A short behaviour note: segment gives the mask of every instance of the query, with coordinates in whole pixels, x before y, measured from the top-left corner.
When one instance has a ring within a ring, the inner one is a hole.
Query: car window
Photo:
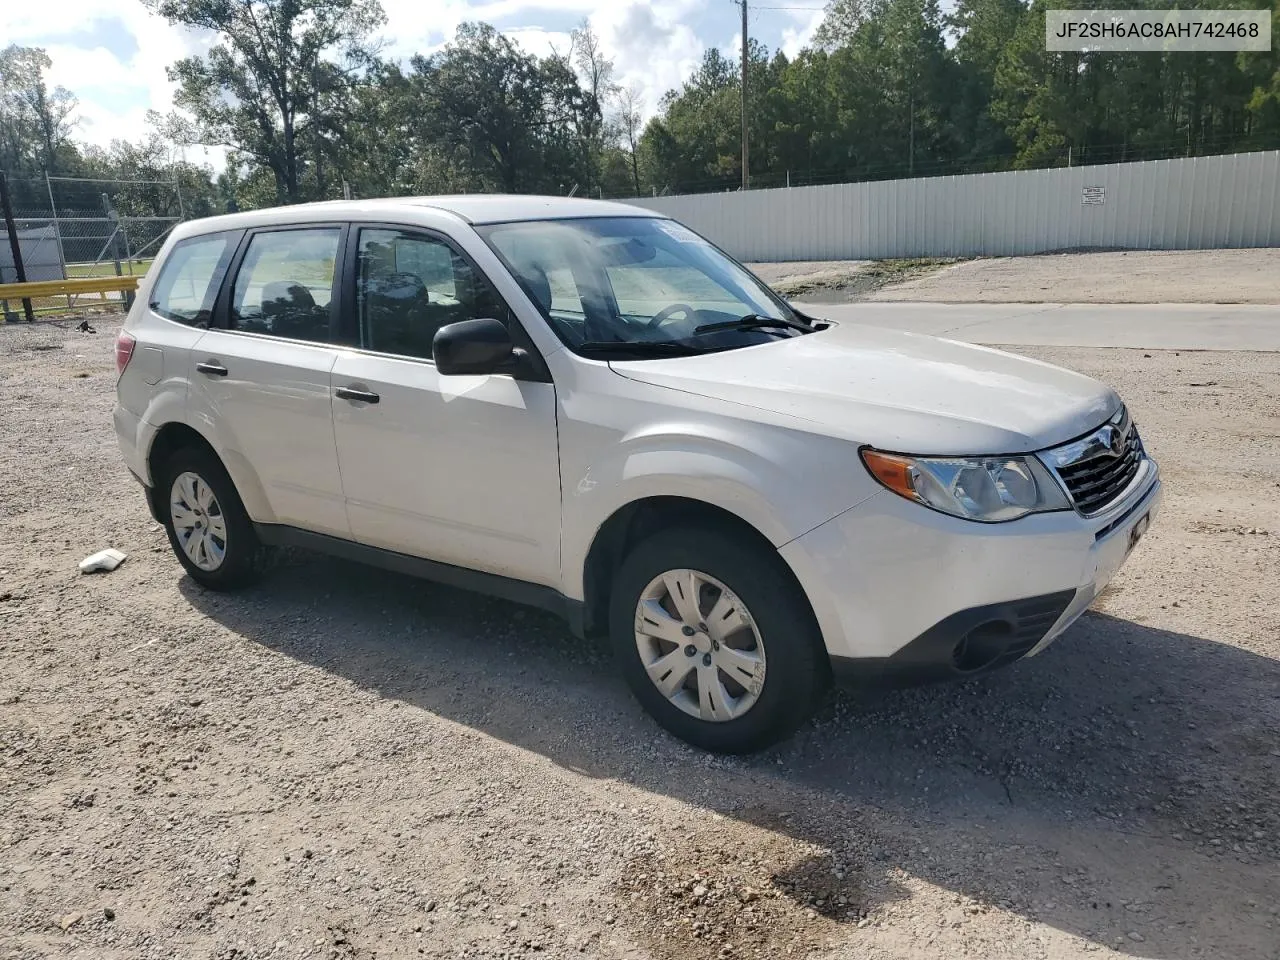
[[[165,318],[191,326],[208,327],[216,297],[234,251],[236,234],[220,233],[177,242],[166,258],[152,288],[149,304],[151,310]]]
[[[648,321],[663,308],[674,303],[690,306],[697,310],[716,310],[740,314],[747,305],[740,297],[716,281],[711,275],[676,257],[671,250],[655,246],[645,261],[627,262],[626,258],[612,256],[612,248],[624,246],[616,242],[604,242],[601,246],[606,273],[621,313]]]
[[[581,327],[586,312],[583,300],[583,287],[578,283],[583,274],[583,266],[570,245],[556,242],[556,237],[541,234],[512,232],[501,236],[510,241],[503,245],[503,253],[515,268],[514,274],[536,306],[558,324]]]
[[[751,273],[696,234],[676,222],[656,217],[625,217],[500,223],[475,228],[528,292],[558,336],[571,349],[587,344],[661,344],[694,350],[729,349],[795,335],[794,312]],[[650,356],[671,356],[669,349]],[[761,317],[766,324],[751,324]]]
[[[487,280],[447,242],[436,237],[393,229],[365,229],[360,231],[357,268],[356,297],[361,345],[370,350],[430,360],[434,335],[441,327],[464,319],[491,318],[510,324],[508,310]]]
[[[309,341],[324,342],[330,338],[330,305],[340,229],[327,227],[257,233],[251,239],[235,280],[231,322],[235,329]]]

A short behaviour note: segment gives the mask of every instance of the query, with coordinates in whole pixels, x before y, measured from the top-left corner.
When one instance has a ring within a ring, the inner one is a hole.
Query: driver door
[[[558,586],[561,501],[554,384],[517,379],[512,375],[442,376],[431,360],[432,338],[441,325],[489,316],[508,324],[517,342],[528,346],[511,312],[479,270],[444,236],[409,228],[361,227],[354,243],[356,254],[350,269],[354,296],[343,319],[347,334],[360,348],[342,352],[333,369],[333,421],[344,494],[353,537],[360,543],[533,583]]]

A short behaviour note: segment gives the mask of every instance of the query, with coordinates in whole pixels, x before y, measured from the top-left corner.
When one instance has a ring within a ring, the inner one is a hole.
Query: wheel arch
[[[797,577],[772,541],[752,523],[727,508],[694,498],[674,495],[656,495],[636,499],[620,506],[599,526],[586,553],[582,573],[583,602],[582,623],[584,633],[589,636],[600,636],[607,632],[608,626],[610,596],[614,575],[623,559],[637,544],[658,532],[677,526],[700,526],[718,529],[761,550],[765,556],[776,558],[779,570],[784,572],[812,612],[812,606]]]
[[[191,447],[205,450],[219,461],[227,471],[250,518],[259,522],[268,522],[272,515],[263,489],[255,472],[242,458],[224,458],[205,435],[189,424],[181,421],[170,421],[159,428],[151,442],[146,459],[147,471],[151,480],[147,493],[153,515],[159,520],[163,520],[165,507],[165,492],[159,490],[161,481],[160,474],[165,462],[178,450]]]

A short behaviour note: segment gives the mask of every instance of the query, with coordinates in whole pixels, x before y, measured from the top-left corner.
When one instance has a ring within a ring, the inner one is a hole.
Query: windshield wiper
[[[806,333],[814,332],[815,328],[799,321],[779,318],[771,318],[753,314],[749,314],[738,319],[705,324],[695,327],[694,334],[700,334],[730,330],[746,330],[775,328],[780,329],[791,329]]]
[[[584,353],[621,354],[630,354],[656,356],[684,356],[718,352],[715,350],[673,341],[587,341],[578,345],[577,349]]]

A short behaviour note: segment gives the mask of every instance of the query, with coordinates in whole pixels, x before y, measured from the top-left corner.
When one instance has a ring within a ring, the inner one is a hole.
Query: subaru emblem
[[[1112,428],[1110,432],[1109,445],[1112,454],[1116,456],[1120,456],[1124,445],[1124,440],[1123,436],[1119,430]]]

